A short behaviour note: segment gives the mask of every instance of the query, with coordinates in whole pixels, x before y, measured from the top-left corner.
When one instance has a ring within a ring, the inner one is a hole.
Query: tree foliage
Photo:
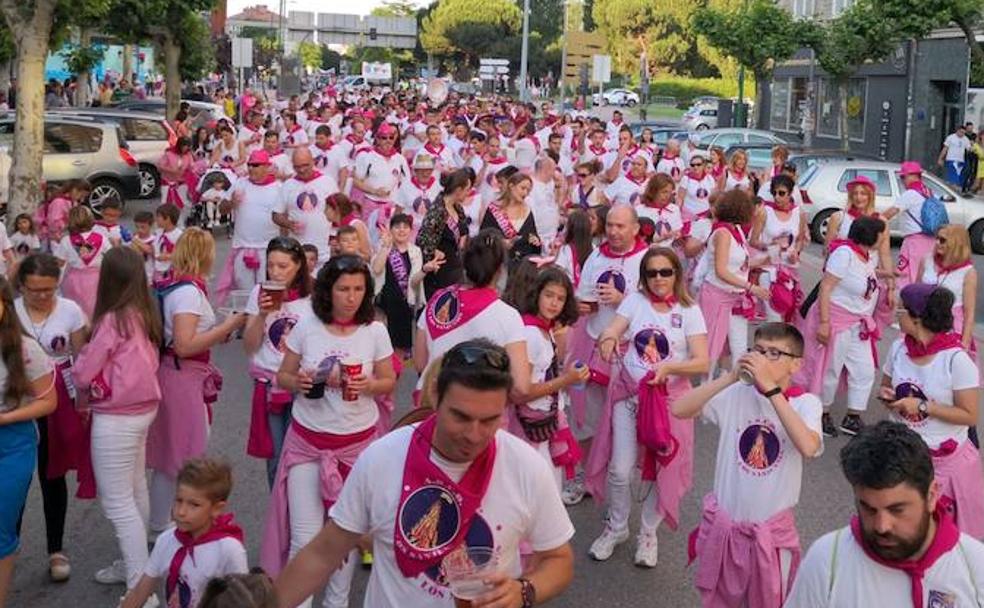
[[[422,21],[420,38],[423,49],[438,56],[463,56],[469,64],[476,65],[479,58],[484,56],[499,43],[505,39],[516,36],[521,32],[521,10],[511,0],[486,0],[479,2],[472,0],[442,0]]]
[[[414,17],[418,10],[414,3],[410,0],[384,0],[380,6],[373,8],[370,14],[374,16],[385,17]]]
[[[322,47],[316,43],[308,41],[303,41],[298,44],[296,52],[302,66],[314,69],[322,67]]]
[[[184,18],[183,34],[180,40],[181,54],[179,66],[182,82],[187,85],[202,78],[217,68],[216,53],[216,46],[212,44],[211,33],[208,23],[197,14],[189,13]]]

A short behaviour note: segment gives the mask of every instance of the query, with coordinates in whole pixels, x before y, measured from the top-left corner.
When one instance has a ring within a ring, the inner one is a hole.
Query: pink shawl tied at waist
[[[873,317],[854,314],[833,303],[830,304],[830,334],[827,345],[820,344],[816,337],[819,324],[819,303],[815,303],[809,311],[803,325],[804,348],[803,363],[799,371],[794,377],[794,383],[804,387],[806,391],[817,395],[821,394],[824,376],[831,363],[836,338],[841,332],[848,331],[857,323],[862,323],[861,339],[870,341],[872,356],[872,366],[878,367],[877,346],[880,334]]]
[[[978,449],[968,439],[958,446],[954,440],[947,440],[936,450],[931,450],[935,476],[939,482],[941,496],[952,501],[948,507],[953,511],[952,515],[960,531],[978,539],[984,537],[984,494],[980,490],[984,485],[984,472],[982,468]]]
[[[57,366],[55,376],[55,386],[57,398],[57,408],[45,418],[47,438],[47,468],[42,473],[46,479],[56,479],[65,476],[69,470],[76,470],[78,482],[76,497],[82,499],[92,499],[96,497],[95,479],[91,461],[90,434],[91,424],[86,422],[75,409],[75,399],[71,396],[65,377],[70,374],[71,365],[68,361]]]
[[[246,452],[251,456],[264,459],[271,459],[274,455],[274,444],[269,422],[268,413],[281,414],[292,401],[293,397],[292,393],[276,385],[276,374],[251,364],[249,372],[254,381],[254,387],[252,396],[251,415]]]
[[[669,414],[669,431],[678,444],[675,456],[667,463],[659,466],[655,481],[657,493],[657,509],[670,528],[676,530],[679,520],[679,504],[692,485],[693,454],[693,420],[681,419]],[[638,387],[623,379],[619,378],[609,386],[606,401],[585,467],[585,486],[595,500],[604,501],[607,489],[607,474],[612,451],[612,420],[613,408],[618,402],[632,398]],[[674,377],[666,384],[669,403],[686,392],[690,387],[686,379],[681,377]]]
[[[722,356],[734,309],[742,306],[745,302],[746,297],[744,292],[734,292],[726,291],[705,280],[701,286],[698,302],[705,319],[708,338],[709,357],[711,361],[716,361]],[[732,353],[736,356],[740,356],[745,353]]]
[[[588,366],[592,369],[607,375],[610,370],[610,366],[598,357],[594,357],[596,340],[590,336],[587,330],[587,318],[582,316],[568,332],[567,359],[568,365],[578,361]],[[587,403],[587,397],[585,389],[569,389],[570,409],[575,427],[579,429],[584,427],[586,419]]]
[[[733,521],[711,492],[704,499],[700,527],[691,533],[688,551],[690,562],[699,557],[694,585],[702,592],[705,608],[727,608],[740,605],[752,606],[756,608],[780,608],[783,602],[781,573],[778,550],[784,549],[792,552],[792,561],[786,588],[791,587],[801,556],[800,544],[792,508],[778,512],[766,521],[758,523]]]
[[[288,474],[291,467],[309,462],[318,462],[320,469],[320,489],[322,498],[327,507],[337,501],[345,479],[358,457],[378,435],[375,426],[351,435],[334,435],[327,433],[319,433],[305,428],[293,421],[286,434],[265,520],[260,553],[260,564],[270,576],[276,577],[288,561],[290,542],[290,524],[287,491]]]
[[[257,277],[262,277],[265,271],[260,268],[263,250],[256,248],[232,248],[227,257],[221,273],[216,283],[215,302],[216,306],[222,306],[231,291],[237,287],[235,283],[235,263],[239,257],[243,257],[243,262],[246,267],[257,272]]]
[[[897,266],[897,270],[902,274],[895,280],[899,290],[909,284],[917,282],[919,261],[930,255],[935,244],[934,237],[919,233],[914,233],[905,237],[900,248]]]

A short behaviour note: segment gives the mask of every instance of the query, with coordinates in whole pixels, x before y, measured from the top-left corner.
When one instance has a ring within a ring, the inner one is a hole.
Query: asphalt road
[[[634,540],[619,547],[608,563],[593,562],[586,551],[603,526],[603,511],[589,500],[569,510],[577,531],[573,541],[576,557],[575,581],[565,593],[549,605],[558,607],[609,608],[613,606],[686,607],[700,605],[692,584],[692,570],[686,567],[687,534],[697,525],[702,497],[711,489],[717,438],[717,427],[697,422],[694,487],[683,503],[680,530],[659,529],[660,561],[653,571],[633,567]],[[61,584],[48,583],[41,498],[36,482],[27,500],[22,542],[9,603],[12,608],[112,608],[124,590],[122,586],[103,586],[94,582],[93,574],[119,556],[112,527],[95,502],[72,500],[69,508],[65,548],[73,563],[72,580]],[[241,342],[231,342],[214,350],[217,365],[223,370],[225,381],[212,430],[209,454],[227,459],[234,465],[235,487],[229,505],[244,528],[251,565],[257,563],[262,522],[268,497],[264,463],[245,455],[251,388]],[[851,493],[839,470],[836,457],[846,438],[827,439],[823,455],[806,465],[796,520],[804,548],[825,532],[845,525],[852,512]],[[416,379],[411,369],[399,381],[396,401],[399,414],[410,407],[410,391]],[[811,288],[818,277],[819,246],[811,245],[804,272],[804,284]],[[367,574],[359,572],[349,605],[361,606]],[[867,419],[871,422],[886,415],[878,401],[873,401]],[[221,261],[230,245],[223,231],[217,237]],[[149,202],[132,202],[127,211],[128,217],[142,208],[153,207]],[[896,335],[891,329],[882,344],[883,353]],[[983,258],[975,255],[975,265],[984,274]],[[836,418],[843,414],[842,402],[834,408]],[[633,530],[639,525],[637,516],[631,519]]]

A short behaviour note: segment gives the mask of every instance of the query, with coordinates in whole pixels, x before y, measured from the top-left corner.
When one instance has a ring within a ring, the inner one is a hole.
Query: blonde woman
[[[742,148],[733,153],[724,177],[724,190],[740,189],[746,191],[750,194],[754,194],[752,179],[747,169],[748,163],[748,158],[747,154]]]
[[[947,223],[938,230],[933,251],[930,255],[922,259],[918,271],[918,282],[946,287],[954,294],[953,329],[961,334],[961,341],[965,350],[977,351],[973,338],[978,276],[971,260],[971,247],[968,233],[965,227]]]

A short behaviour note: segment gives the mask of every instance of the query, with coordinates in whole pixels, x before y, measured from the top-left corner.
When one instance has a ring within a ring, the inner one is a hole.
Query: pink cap
[[[899,172],[898,170],[899,175],[903,176],[908,175],[921,175],[923,172],[921,165],[916,161],[907,161],[902,163]]]
[[[388,122],[384,122],[378,127],[376,134],[383,136],[388,136],[392,135],[396,133],[396,129]]]
[[[269,165],[271,162],[268,153],[264,150],[255,150],[249,154],[247,165]]]
[[[856,186],[863,186],[869,188],[872,192],[876,192],[876,187],[874,183],[867,177],[863,175],[859,175],[847,183],[847,191],[849,191]]]

